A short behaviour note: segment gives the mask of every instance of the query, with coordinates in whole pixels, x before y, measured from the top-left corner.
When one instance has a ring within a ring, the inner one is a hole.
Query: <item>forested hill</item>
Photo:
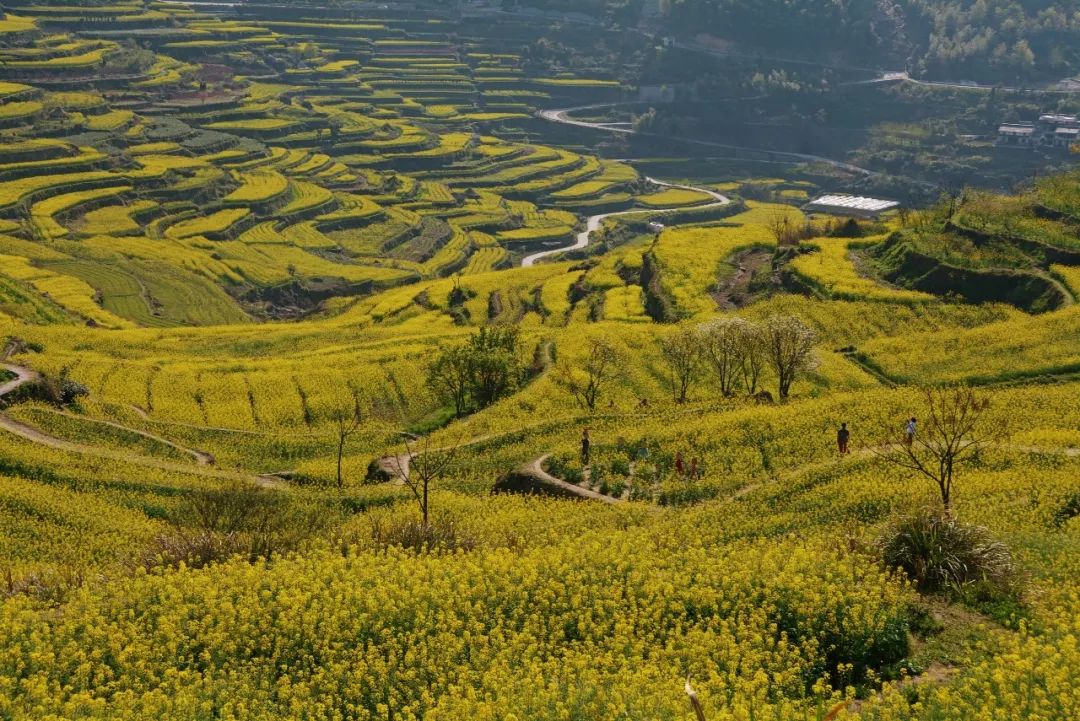
[[[524,5],[552,10],[585,12],[623,22],[652,18],[676,33],[708,33],[721,38],[751,43],[763,49],[791,51],[795,49],[844,54],[848,59],[893,68],[907,67],[915,75],[931,78],[967,79],[985,82],[1022,83],[1066,78],[1080,71],[1080,3],[1076,0],[837,0],[825,3],[818,0],[574,0],[520,0],[503,6]]]

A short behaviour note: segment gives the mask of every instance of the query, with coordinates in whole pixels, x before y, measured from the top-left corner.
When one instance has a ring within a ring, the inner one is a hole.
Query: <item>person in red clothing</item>
[[[842,423],[840,428],[837,433],[837,440],[838,450],[840,455],[847,455],[849,452],[849,448],[850,432],[847,428],[846,423]]]
[[[677,451],[675,458],[675,467],[676,473],[680,476],[684,475],[684,469],[685,471],[683,455],[681,451]]]

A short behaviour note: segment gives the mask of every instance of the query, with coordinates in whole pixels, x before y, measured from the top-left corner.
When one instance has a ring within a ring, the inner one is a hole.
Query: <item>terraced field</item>
[[[538,111],[630,97],[613,70],[590,69],[575,55],[555,71],[549,29],[515,7],[209,6],[124,0],[104,5],[14,5],[0,28],[0,719],[636,719],[698,719],[683,686],[690,683],[709,721],[1077,719],[1080,399],[1080,174],[1048,175],[1012,196],[976,192],[872,220],[808,218],[799,208],[816,188],[808,179],[732,177],[705,181],[644,172],[666,163],[609,160],[545,138]],[[914,449],[935,430],[924,388],[969,387],[989,438],[957,463],[955,493],[941,523],[956,521],[1009,567],[1008,584],[974,574],[928,590],[915,567],[898,568],[881,550],[895,525],[943,502],[927,473],[889,460],[908,417],[920,416]],[[630,42],[628,34],[565,21],[563,42]],[[839,424],[852,429],[853,452],[837,454]]]

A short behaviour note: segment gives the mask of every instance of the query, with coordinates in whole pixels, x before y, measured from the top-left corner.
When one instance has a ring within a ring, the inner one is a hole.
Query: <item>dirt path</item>
[[[181,463],[134,455],[127,451],[107,449],[74,442],[52,436],[37,429],[15,420],[4,414],[0,414],[0,429],[8,432],[34,443],[58,450],[91,457],[113,460],[140,466],[154,468],[165,471],[225,480],[235,480],[253,483],[264,488],[281,488],[287,485],[281,478],[270,474],[253,475],[237,471],[231,471]]]
[[[125,405],[107,402],[103,405],[129,409],[141,418],[153,424],[180,427],[200,431],[255,436],[267,436],[272,434],[260,431],[216,426],[212,426],[155,418],[142,407],[134,404]],[[319,434],[307,433],[292,435],[306,437],[314,437]]]
[[[163,443],[192,456],[195,461],[195,466],[135,455],[129,452],[102,448],[61,439],[0,413],[0,429],[34,443],[58,450],[99,458],[109,459],[167,471],[220,479],[250,482],[265,488],[282,488],[287,484],[279,477],[269,474],[252,475],[238,471],[231,471],[211,468],[214,461],[210,454],[181,446],[158,436],[107,421],[93,421],[138,434],[143,437]],[[23,385],[40,380],[41,374],[29,368],[3,361],[0,366],[15,374],[16,378],[0,386],[0,397],[10,394]],[[10,347],[5,353],[5,358],[11,355]],[[82,419],[74,414],[63,414]]]
[[[522,431],[523,427],[508,432],[490,433],[447,446],[402,454],[379,457],[375,462],[379,470],[386,474],[391,482],[402,485],[408,476],[412,458],[423,452],[442,452],[467,447],[516,433]],[[549,340],[543,340],[539,348],[539,371],[530,379],[529,384],[537,381],[550,371],[553,365],[553,342]]]
[[[845,463],[874,457],[879,448],[863,447],[855,450],[845,457],[835,457],[831,459],[807,465],[797,467],[778,474],[768,479],[764,479],[744,486],[728,496],[725,500],[730,501],[735,501],[767,485],[771,485],[798,477],[802,475],[835,467],[839,463]],[[1080,458],[1080,448],[1067,447],[1059,448],[1045,448],[1033,446],[1003,443],[993,446],[999,449],[1016,452]]]
[[[192,457],[196,464],[202,466],[215,466],[215,460],[213,455],[207,452],[189,448],[158,435],[126,426],[116,422],[106,420],[96,419],[66,411],[49,410],[48,412],[86,422],[110,427],[142,437],[165,445]]]
[[[11,393],[26,384],[36,382],[41,379],[41,375],[37,372],[25,367],[6,362],[2,362],[0,368],[14,374],[17,377],[1,385],[0,386],[0,397]]]
[[[449,451],[454,451],[508,435],[514,432],[488,434],[450,445],[433,448],[419,448],[413,452],[381,457],[376,460],[376,466],[390,478],[389,482],[402,486],[409,475],[411,462],[414,457],[427,453],[437,453]]]
[[[605,495],[587,488],[581,487],[558,478],[544,470],[543,465],[552,455],[547,453],[519,467],[517,473],[535,480],[544,486],[558,490],[570,495],[584,499],[598,501],[609,504],[621,504],[625,502],[623,499]]]
[[[748,304],[751,297],[749,290],[750,283],[756,271],[771,262],[772,252],[768,250],[757,248],[752,248],[736,253],[728,262],[736,268],[735,273],[724,282],[720,284],[712,295],[719,308],[726,311],[734,311]]]

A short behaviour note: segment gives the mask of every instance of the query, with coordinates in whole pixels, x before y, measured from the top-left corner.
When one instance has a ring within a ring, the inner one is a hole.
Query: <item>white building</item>
[[[998,127],[998,141],[1001,145],[1024,146],[1031,146],[1035,138],[1035,128],[1033,124],[1025,123],[1017,123],[1015,124],[1004,124]]]
[[[816,212],[868,219],[876,219],[883,213],[900,207],[900,203],[889,200],[842,194],[827,194],[819,197],[804,206],[803,210],[807,212]]]
[[[1069,148],[1080,139],[1080,121],[1075,115],[1051,114],[1041,114],[1036,122],[1006,123],[998,127],[998,144],[1003,146]]]

